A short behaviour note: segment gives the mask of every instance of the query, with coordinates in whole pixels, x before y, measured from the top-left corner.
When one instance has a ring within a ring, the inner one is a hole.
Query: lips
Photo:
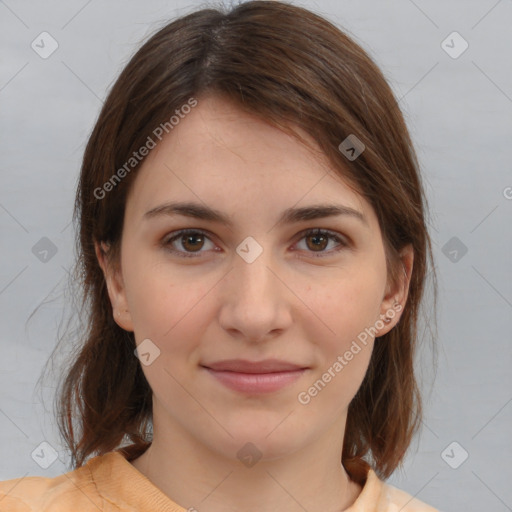
[[[307,367],[296,364],[276,359],[269,359],[257,362],[239,359],[232,359],[202,365],[216,371],[227,371],[240,373],[255,374],[278,373],[305,369]]]
[[[215,380],[224,386],[240,393],[253,395],[264,393],[270,393],[278,391],[290,385],[299,379],[306,372],[308,368],[297,364],[275,359],[269,359],[259,362],[235,359],[211,363],[202,366]]]

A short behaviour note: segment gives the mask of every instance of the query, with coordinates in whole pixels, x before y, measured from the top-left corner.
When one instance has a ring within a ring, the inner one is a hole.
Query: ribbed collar
[[[118,451],[113,451],[106,454],[92,458],[87,462],[86,467],[90,470],[93,480],[100,495],[107,500],[125,510],[131,510],[141,512],[187,512],[187,509],[175,503],[145,476],[139,471]],[[383,488],[383,483],[372,469],[368,470],[366,482],[358,498],[346,512],[376,512]]]

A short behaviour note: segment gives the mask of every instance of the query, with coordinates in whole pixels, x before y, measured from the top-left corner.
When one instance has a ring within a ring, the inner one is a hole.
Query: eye
[[[184,229],[177,232],[173,233],[171,237],[164,240],[162,245],[168,249],[171,252],[183,257],[196,257],[196,253],[200,253],[205,244],[205,240],[211,241],[204,231],[195,229]],[[185,249],[185,251],[176,249],[175,245],[178,245]]]
[[[215,246],[205,231],[197,229],[184,229],[173,233],[162,241],[162,246],[172,253],[184,257],[199,257],[207,241],[214,247]],[[340,237],[337,233],[322,229],[317,228],[307,230],[301,233],[299,243],[306,239],[306,251],[312,253],[319,253],[315,257],[327,255],[333,252],[337,252],[349,245],[344,239]],[[331,241],[337,242],[337,247],[328,251],[325,250]]]
[[[314,254],[314,257],[320,257],[328,255],[334,252],[338,252],[343,248],[348,246],[348,243],[336,233],[331,231],[317,228],[311,229],[301,233],[301,237],[300,241],[306,240],[306,251],[314,253],[320,253],[318,254]],[[328,244],[333,241],[339,245],[330,251],[325,250]]]

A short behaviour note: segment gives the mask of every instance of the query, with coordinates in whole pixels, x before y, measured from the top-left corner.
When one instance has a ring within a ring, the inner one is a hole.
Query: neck
[[[200,510],[204,512],[237,512],[241,510],[248,512],[300,511],[317,512],[339,512],[349,508],[361,492],[361,486],[351,480],[341,463],[341,452],[343,436],[338,434],[339,442],[335,447],[332,443],[333,435],[326,435],[291,454],[269,460],[262,457],[255,465],[244,464],[236,458],[228,458],[201,444],[185,432],[154,428],[153,442],[143,455],[132,461],[132,465],[172,500],[187,510]]]

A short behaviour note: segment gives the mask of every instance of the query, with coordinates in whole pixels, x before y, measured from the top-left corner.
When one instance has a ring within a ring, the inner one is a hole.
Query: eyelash
[[[333,252],[337,252],[350,245],[333,231],[317,228],[313,228],[304,231],[300,233],[301,237],[297,243],[308,236],[315,235],[320,235],[325,236],[341,245],[337,248],[330,251],[319,251],[315,254],[316,251],[308,251],[315,257],[325,257],[326,254],[330,256]],[[179,251],[170,247],[174,241],[185,235],[197,234],[202,235],[210,239],[207,232],[199,229],[189,229],[183,229],[173,233],[171,237],[166,237],[161,244],[166,250],[181,257],[192,258],[199,257],[203,251],[195,252],[197,253]]]

